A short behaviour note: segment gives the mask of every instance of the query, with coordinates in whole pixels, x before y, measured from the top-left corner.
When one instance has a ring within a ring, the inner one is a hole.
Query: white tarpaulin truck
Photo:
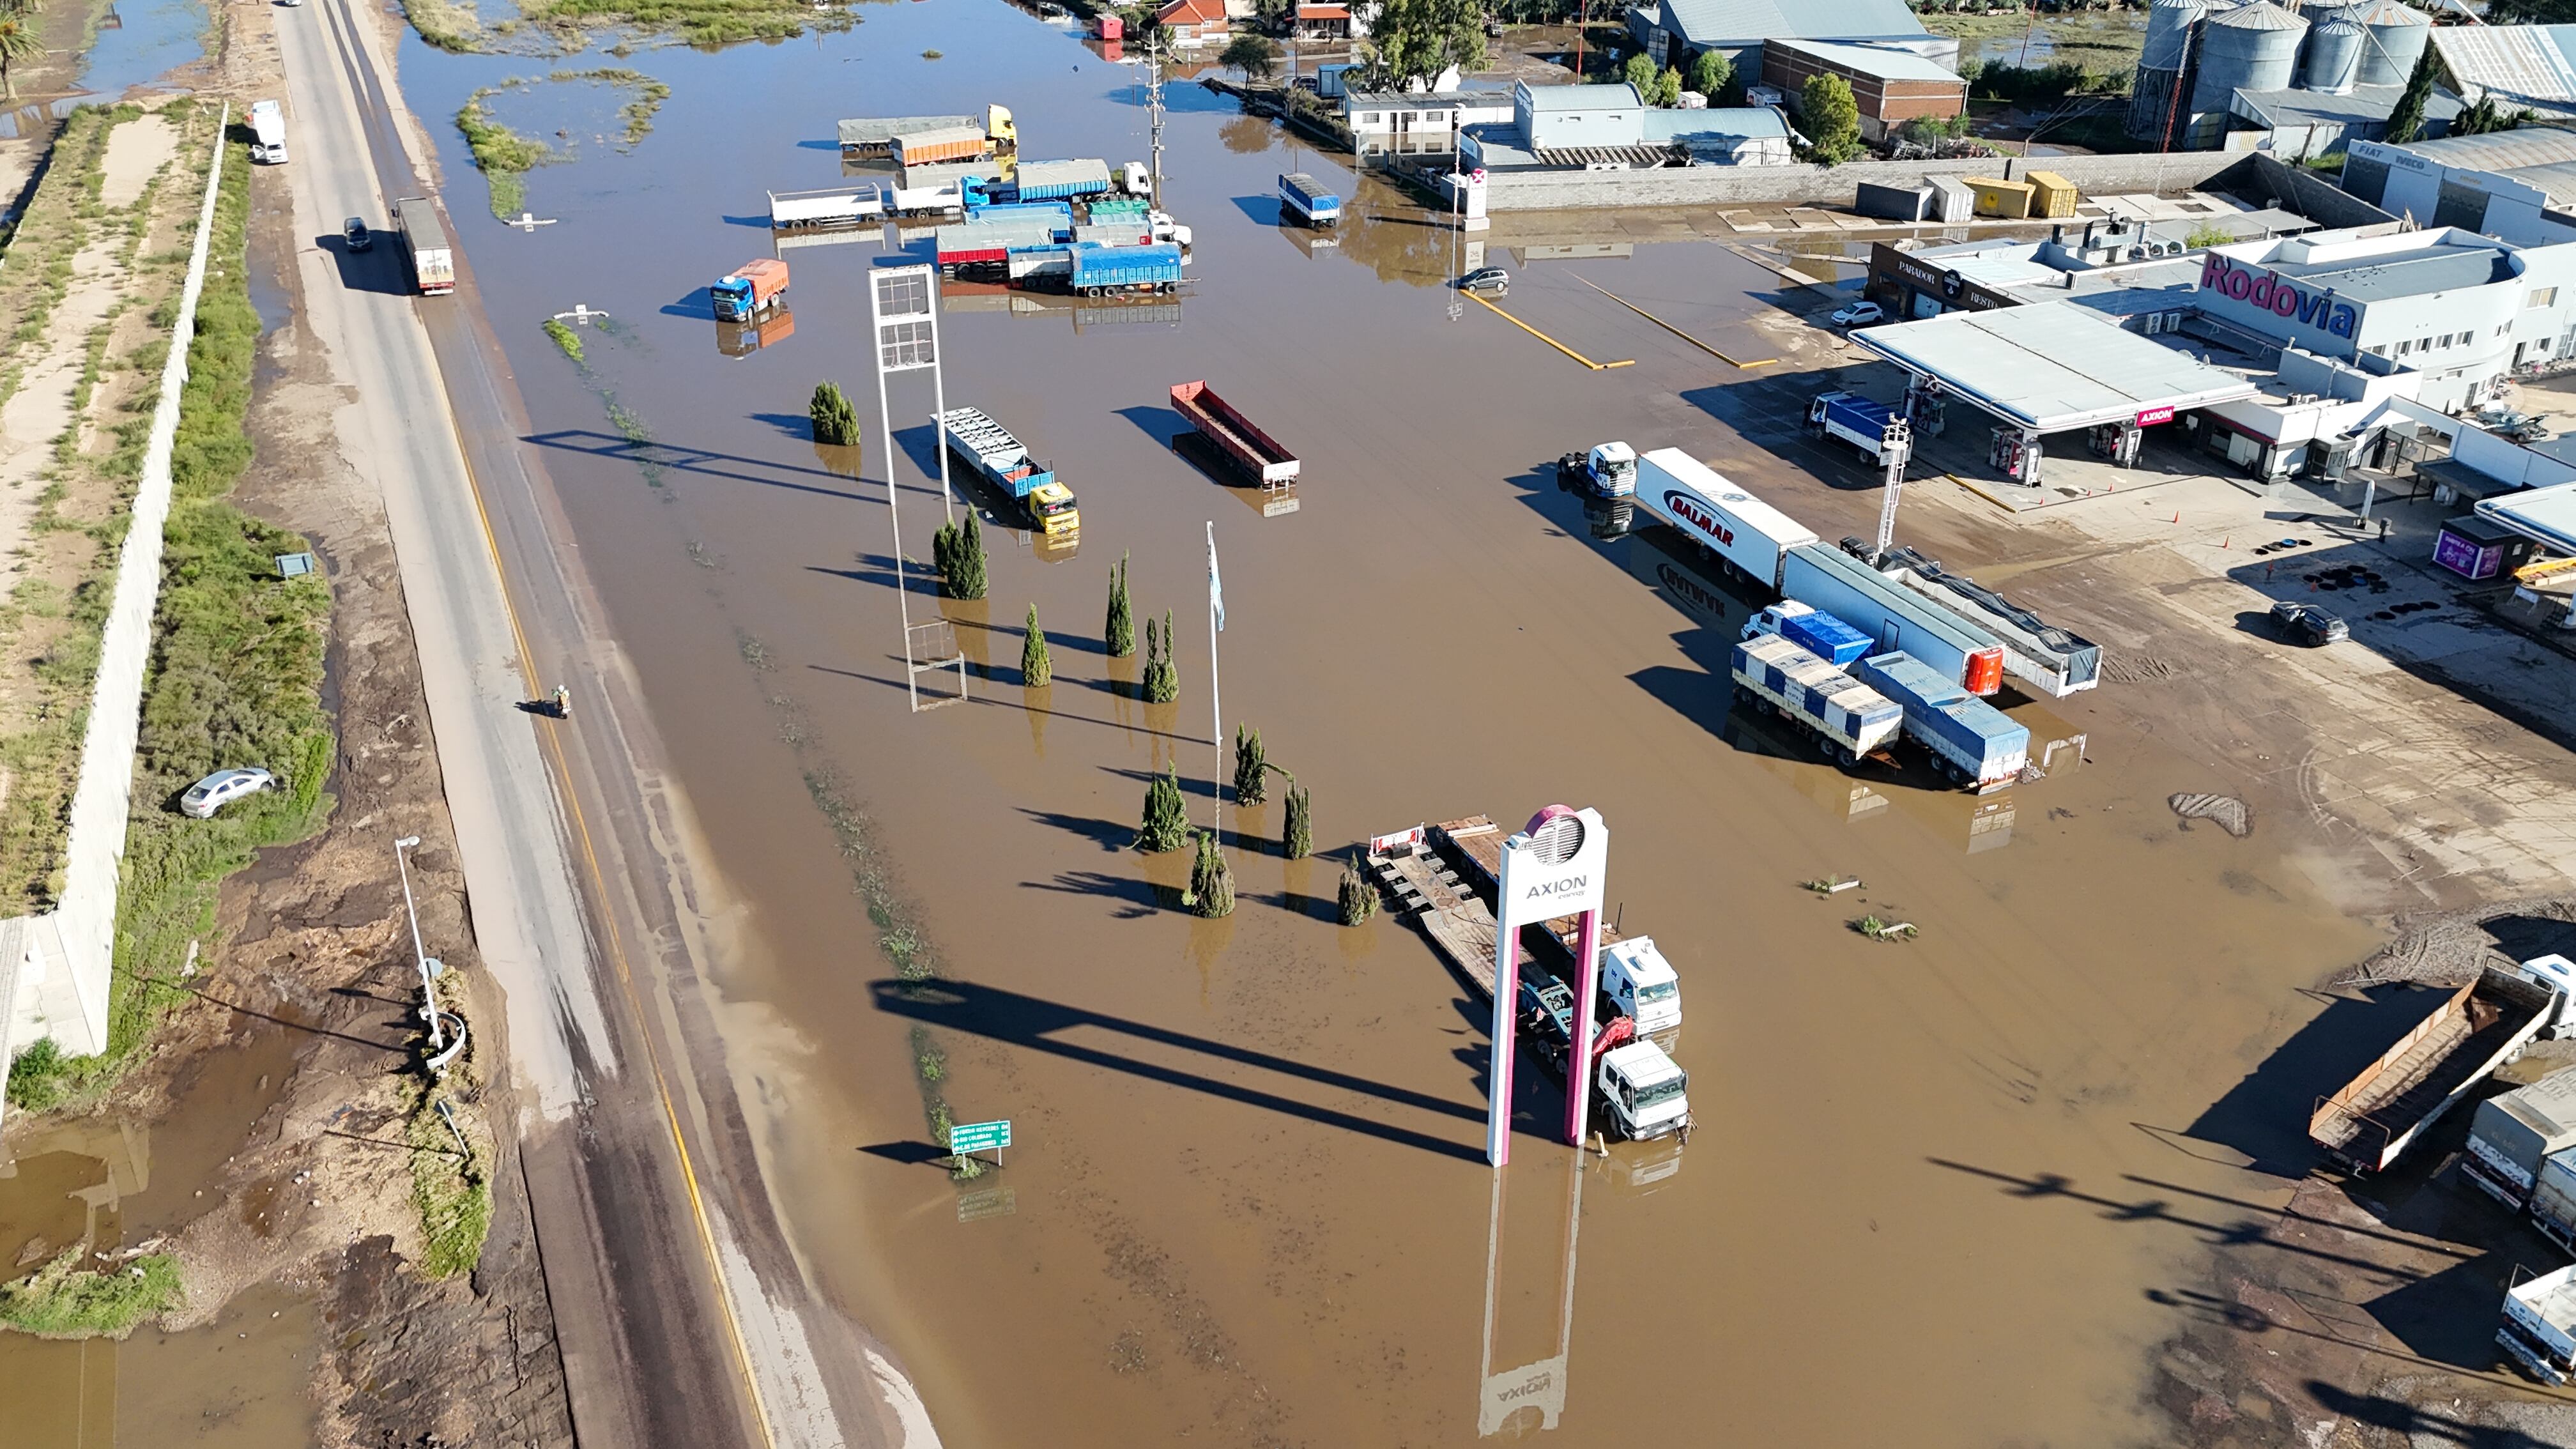
[[[250,160],[261,163],[282,164],[288,160],[288,147],[282,109],[279,102],[272,100],[256,101],[249,109],[247,119],[253,138],[249,148]]]

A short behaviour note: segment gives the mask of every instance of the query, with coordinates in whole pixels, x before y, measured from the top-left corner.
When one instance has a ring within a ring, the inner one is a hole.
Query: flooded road
[[[2211,1110],[2289,1029],[2290,994],[2375,939],[2322,900],[2286,812],[2247,839],[2178,827],[2163,800],[2206,776],[2090,699],[2014,710],[2046,741],[2086,733],[2042,781],[1984,800],[1834,770],[1727,716],[1726,627],[1746,606],[1665,539],[1606,539],[1552,480],[1555,455],[1606,437],[1689,448],[1835,538],[1875,519],[1867,471],[1794,441],[1805,379],[1735,370],[1596,293],[1583,277],[1736,357],[1761,358],[1778,277],[1705,240],[1591,246],[1555,260],[1471,250],[1373,183],[1338,238],[1277,227],[1274,174],[1343,169],[1196,87],[1173,87],[1166,200],[1199,241],[1178,307],[1088,308],[962,291],[940,317],[948,404],[979,406],[1016,431],[1081,494],[1083,539],[1069,559],[996,531],[989,600],[910,609],[950,617],[973,669],[968,703],[911,714],[865,327],[871,243],[792,249],[794,332],[732,357],[703,307],[704,284],[769,247],[763,192],[830,184],[836,117],[1014,107],[1028,156],[1142,156],[1145,122],[1127,73],[1019,12],[991,4],[872,8],[852,35],[716,53],[642,51],[630,63],[674,88],[649,139],[531,175],[532,235],[492,223],[459,142],[440,130],[449,204],[575,530],[719,864],[745,903],[725,992],[746,1099],[769,1110],[768,1164],[810,1273],[898,1351],[950,1443],[1435,1443],[1551,1422],[1566,1444],[1702,1439],[1715,1423],[1746,1443],[2154,1443],[2141,1385],[2175,1312],[2149,1297],[2199,1278],[2207,1244],[2262,1213],[2241,1142],[2278,1127]],[[1551,800],[1599,807],[1613,832],[1608,897],[1628,934],[1652,934],[1681,972],[1697,1132],[1685,1152],[1629,1147],[1586,1169],[1544,1143],[1556,1092],[1523,1072],[1524,1149],[1501,1185],[1481,1161],[1483,1013],[1401,921],[1333,925],[1334,862],[1278,858],[1279,805],[1224,811],[1241,908],[1211,923],[1166,908],[1184,861],[1128,853],[1147,776],[1176,761],[1200,824],[1214,811],[1203,528],[1223,551],[1225,728],[1249,722],[1315,799],[1319,846],[1480,811],[1514,823]],[[1274,518],[1173,455],[1169,385],[1203,377],[1306,459],[1297,512]],[[822,779],[866,811],[946,979],[919,999],[901,994],[815,792]],[[1138,612],[1176,624],[1181,700],[1145,706],[1099,645],[1107,569],[1129,555]],[[1014,1120],[1004,1171],[960,1186],[928,1162],[919,1060],[935,1052],[954,1118]],[[904,556],[926,560],[944,502],[928,477],[930,388],[896,380]],[[434,118],[526,62],[437,55],[410,41],[401,78],[414,110]],[[862,477],[806,441],[805,397],[825,377],[848,385],[867,429]],[[1440,283],[1484,261],[1514,269],[1510,314],[1611,370],[1593,371]],[[577,303],[609,312],[579,372],[538,329]],[[1054,648],[1051,687],[1020,687],[1018,620],[1035,602]],[[1863,910],[1916,923],[1919,940],[1883,945],[1847,928]],[[1798,887],[1828,873],[1867,883],[1828,901]],[[542,92],[505,121],[551,131]],[[1941,539],[1954,565],[1985,563],[1974,539]]]

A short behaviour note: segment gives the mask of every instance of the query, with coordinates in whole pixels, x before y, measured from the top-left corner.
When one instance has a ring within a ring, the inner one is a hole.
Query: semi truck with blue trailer
[[[1081,243],[1072,247],[1069,286],[1076,295],[1094,297],[1117,294],[1177,291],[1182,280],[1182,253],[1176,244],[1109,246]]]
[[[1342,199],[1311,175],[1300,172],[1283,174],[1278,177],[1278,188],[1284,211],[1310,227],[1335,227],[1342,216]]]
[[[1981,794],[2008,786],[2017,780],[2028,760],[2029,731],[1946,676],[1901,651],[1868,656],[1854,663],[1852,674],[1901,709],[1904,734],[1924,747],[1943,774]]]
[[[1066,538],[1079,534],[1078,504],[1070,488],[1057,480],[1051,466],[1038,462],[1015,436],[978,408],[960,407],[940,414],[938,420],[948,449],[990,487],[1013,500],[1027,516],[1029,522],[1050,538]]]
[[[1742,640],[1732,651],[1731,670],[1739,703],[1762,707],[1825,744],[1840,763],[1851,764],[1880,750],[1896,736],[1906,719],[1900,707],[1870,685],[1846,673],[1780,634]]]
[[[1113,191],[1113,181],[1107,162],[1096,159],[1048,161],[1022,161],[1016,168],[1012,192],[1015,201],[1074,200],[1105,195]]]

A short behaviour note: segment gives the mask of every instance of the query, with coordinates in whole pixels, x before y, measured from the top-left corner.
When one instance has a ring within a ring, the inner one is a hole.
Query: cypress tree
[[[1339,883],[1339,917],[1344,926],[1358,926],[1376,914],[1379,904],[1378,892],[1353,864],[1346,861]]]
[[[962,600],[976,600],[986,597],[989,584],[986,558],[978,516],[969,509],[962,530],[954,525],[943,525],[934,539],[934,559],[942,575],[942,591],[945,596]]]
[[[1128,555],[1122,553],[1122,559],[1112,570],[1104,639],[1107,656],[1113,658],[1131,658],[1135,652],[1135,630],[1128,588]]]
[[[836,383],[826,381],[817,384],[809,403],[809,418],[815,442],[828,445],[856,445],[860,440],[858,418],[854,407]]]
[[[1239,724],[1234,747],[1234,788],[1239,805],[1258,805],[1266,800],[1266,756],[1259,732]]]
[[[1051,684],[1051,657],[1047,640],[1039,621],[1037,610],[1033,602],[1027,612],[1022,663],[1023,683],[1027,688],[1042,688]]]
[[[1173,632],[1170,615],[1169,610],[1159,632],[1150,616],[1146,622],[1147,659],[1143,680],[1144,697],[1148,703],[1171,703],[1177,700],[1177,674],[1172,660]]]
[[[2434,87],[2438,62],[2436,49],[2428,44],[2419,57],[2390,113],[2382,140],[2391,145],[2401,145],[2420,139],[2426,104]]]
[[[1187,899],[1199,916],[1213,919],[1230,915],[1236,905],[1230,869],[1221,853],[1214,831],[1197,835],[1197,855],[1193,865],[1191,887]]]
[[[1149,784],[1140,831],[1134,844],[1136,849],[1148,853],[1163,853],[1177,849],[1184,843],[1188,833],[1185,804],[1177,779],[1176,767],[1167,765],[1166,771]]]
[[[1302,859],[1312,853],[1311,795],[1308,789],[1294,782],[1292,776],[1285,798],[1285,816],[1282,840],[1282,854],[1291,861]]]

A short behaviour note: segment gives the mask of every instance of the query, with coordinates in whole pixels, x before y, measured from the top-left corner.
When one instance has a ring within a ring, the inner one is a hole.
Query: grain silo
[[[2429,42],[2429,18],[2425,13],[2397,0],[2379,0],[2350,8],[2345,14],[2364,28],[2366,35],[2356,79],[2360,85],[2402,85],[2407,81]]]
[[[2185,118],[2179,115],[2174,97],[2200,47],[2194,28],[2211,10],[2228,8],[2231,0],[2150,0],[2142,50],[2134,78],[2127,127],[2129,134],[2146,139],[2161,139],[2169,125],[2178,129]]]
[[[2307,22],[2271,0],[2259,0],[2211,16],[2200,26],[2200,43],[2190,109],[2194,115],[2227,113],[2234,91],[2283,91],[2292,87],[2301,41],[2308,28]]]
[[[2340,12],[2312,26],[2307,35],[2299,83],[2301,89],[2338,95],[2349,94],[2356,83],[2361,55],[2368,41],[2367,29]]]

